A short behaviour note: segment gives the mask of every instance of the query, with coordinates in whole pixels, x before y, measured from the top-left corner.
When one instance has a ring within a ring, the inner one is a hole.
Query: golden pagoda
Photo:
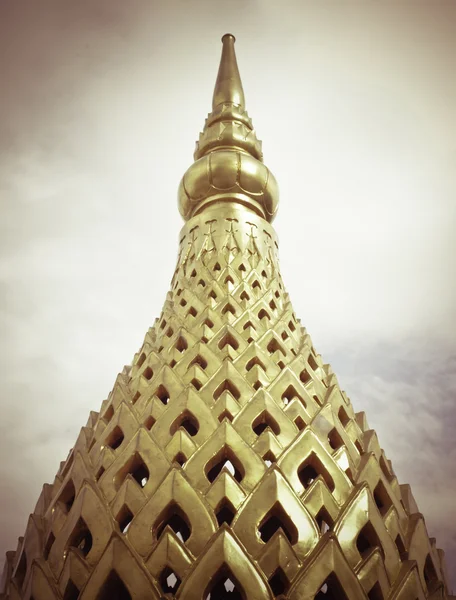
[[[198,140],[193,163],[182,178],[179,189],[179,211],[186,222],[180,234],[177,264],[161,315],[147,333],[133,363],[119,374],[99,413],[93,411],[51,485],[46,483],[15,551],[8,552],[0,595],[1,600],[274,600],[417,600],[450,598],[443,554],[428,533],[408,485],[400,484],[363,412],[357,414],[295,315],[279,271],[277,237],[271,224],[278,207],[278,185],[263,161],[261,147],[247,113],[234,50],[234,36],[225,34],[211,111]]]

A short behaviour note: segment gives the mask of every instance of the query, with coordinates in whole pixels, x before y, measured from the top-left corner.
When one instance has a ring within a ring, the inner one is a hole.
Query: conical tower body
[[[313,599],[362,600],[413,600],[450,598],[442,553],[429,536],[408,485],[400,485],[363,413],[355,413],[350,402],[295,315],[279,271],[277,238],[271,224],[279,203],[275,179],[262,162],[261,148],[247,114],[231,35],[225,36],[212,109],[195,150],[195,162],[183,177],[179,190],[179,208],[186,222],[180,234],[177,265],[163,309],[131,365],[123,370],[99,413],[93,412],[52,485],[46,484],[15,552],[8,552],[0,598],[12,600],[157,600],[169,597],[184,600],[309,600]]]

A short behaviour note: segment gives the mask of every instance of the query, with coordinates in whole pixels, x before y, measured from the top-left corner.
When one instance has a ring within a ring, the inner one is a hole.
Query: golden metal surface
[[[51,485],[46,484],[15,552],[8,552],[0,598],[4,600],[147,600],[173,598],[180,600],[314,600],[450,599],[443,555],[430,538],[408,485],[400,485],[363,413],[356,413],[331,370],[315,350],[308,334],[297,320],[282,281],[277,258],[277,238],[269,222],[277,211],[278,195],[274,180],[261,161],[261,150],[244,107],[244,96],[235,57],[233,35],[223,37],[222,58],[214,94],[213,106],[195,153],[195,162],[186,173],[179,189],[179,208],[187,222],[181,232],[176,270],[161,314],[149,331],[131,366],[124,368],[99,413],[93,412]]]

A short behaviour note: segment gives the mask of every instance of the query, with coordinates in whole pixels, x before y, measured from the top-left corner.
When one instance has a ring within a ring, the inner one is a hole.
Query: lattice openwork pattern
[[[268,220],[234,200],[213,203],[190,217],[181,234],[177,267],[160,317],[149,330],[132,364],[119,374],[99,413],[93,412],[52,484],[46,484],[15,552],[8,553],[0,600],[224,600],[417,600],[450,598],[442,553],[428,534],[408,485],[400,485],[363,412],[356,413],[331,370],[316,351],[310,337],[295,315],[279,272],[276,235]],[[223,128],[216,122],[218,134],[201,136],[211,153],[220,137],[239,135],[239,127]],[[226,97],[214,114],[242,115],[242,107],[232,107]],[[234,68],[229,48],[223,68]],[[257,144],[249,138],[253,154],[260,156]],[[236,186],[242,183],[242,169],[236,175]]]

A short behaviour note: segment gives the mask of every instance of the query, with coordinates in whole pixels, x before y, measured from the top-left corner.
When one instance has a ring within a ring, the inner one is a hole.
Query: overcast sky
[[[265,161],[280,182],[281,204],[275,226],[279,236],[282,273],[296,311],[325,362],[329,361],[357,411],[364,410],[401,483],[410,483],[428,529],[445,551],[456,588],[456,342],[456,239],[456,3],[452,1],[316,0],[167,1],[135,0],[3,0],[0,4],[0,285],[0,385],[2,404],[0,427],[0,552],[15,548],[44,482],[50,482],[92,410],[98,410],[124,364],[129,364],[164,302],[176,257],[180,220],[175,199],[179,180],[192,161],[194,143],[209,111],[224,32],[233,32],[248,110],[263,145]]]

